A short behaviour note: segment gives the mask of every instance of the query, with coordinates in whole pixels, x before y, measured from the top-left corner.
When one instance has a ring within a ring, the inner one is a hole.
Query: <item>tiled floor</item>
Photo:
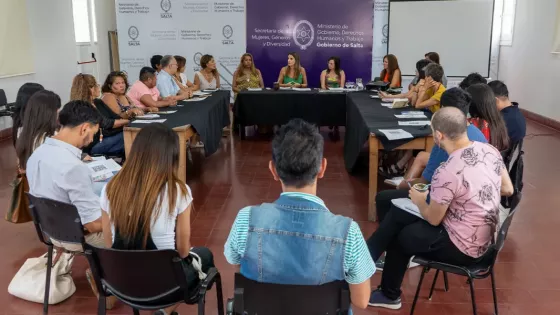
[[[560,165],[556,162],[560,153],[560,134],[534,124],[529,124],[529,134],[554,134],[550,136],[527,137],[525,145],[525,189],[520,211],[515,217],[505,247],[500,255],[496,270],[500,314],[523,315],[558,314],[560,307],[560,252],[558,244],[560,221]],[[197,212],[192,231],[192,244],[207,246],[213,251],[217,265],[224,279],[224,296],[231,296],[233,292],[233,268],[227,264],[223,255],[223,245],[238,210],[244,206],[272,200],[280,194],[280,185],[272,180],[267,168],[271,152],[269,140],[252,139],[242,142],[236,139],[224,139],[220,151],[205,159],[193,152],[188,167],[188,183],[193,190]],[[333,212],[351,217],[359,223],[367,238],[375,229],[377,224],[366,221],[367,189],[366,169],[361,170],[361,175],[350,176],[343,167],[342,142],[327,141],[324,151],[329,163],[325,178],[319,182],[319,195]],[[38,256],[46,251],[38,241],[32,224],[12,225],[0,219],[0,236],[2,252],[0,256],[0,307],[0,314],[41,314],[41,305],[20,300],[8,294],[6,289],[12,277],[27,258]],[[468,286],[462,278],[450,276],[450,292],[443,292],[441,282],[431,302],[426,299],[433,273],[424,282],[416,314],[472,314]],[[96,301],[91,292],[84,275],[87,264],[83,257],[77,257],[73,270],[73,277],[77,287],[76,293],[68,300],[51,308],[51,314],[96,314]],[[5,210],[9,199],[10,189],[8,184],[13,176],[15,162],[14,151],[9,140],[0,143],[0,203]],[[368,310],[354,312],[358,314],[408,314],[421,269],[409,270],[403,284],[403,308],[399,311]],[[480,314],[491,314],[493,309],[490,281],[476,281],[475,286]],[[211,291],[207,306],[208,314],[215,314],[216,296]],[[131,314],[131,310],[122,304],[108,314]],[[178,310],[183,314],[196,314],[194,308],[182,305]],[[380,274],[375,274],[372,285],[377,286],[380,280]]]

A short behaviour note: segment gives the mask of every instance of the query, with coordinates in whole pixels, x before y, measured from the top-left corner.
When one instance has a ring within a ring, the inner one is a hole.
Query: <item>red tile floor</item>
[[[523,315],[560,314],[560,252],[558,244],[560,221],[560,183],[560,165],[556,162],[560,153],[560,134],[530,122],[528,134],[546,134],[542,136],[528,136],[525,142],[525,189],[520,211],[514,219],[506,245],[499,257],[496,270],[500,314]],[[193,224],[192,244],[209,246],[214,253],[216,264],[223,276],[225,297],[232,296],[234,270],[223,258],[223,246],[238,210],[244,206],[272,200],[280,194],[280,185],[272,180],[267,168],[271,152],[270,141],[250,138],[246,141],[223,139],[220,150],[206,159],[193,150],[188,167],[188,184],[192,187],[197,213]],[[342,153],[343,142],[331,142],[325,135],[325,155],[328,160],[328,168],[325,178],[319,182],[318,194],[333,212],[351,217],[359,223],[366,238],[376,229],[376,224],[366,221],[367,189],[366,168],[360,172],[365,175],[349,176],[344,167]],[[41,314],[41,305],[20,300],[8,294],[6,289],[12,277],[27,258],[41,255],[46,251],[44,246],[38,241],[32,224],[14,225],[0,219],[0,236],[2,252],[0,256],[0,288],[5,288],[0,295],[0,314]],[[431,302],[426,299],[434,272],[426,277],[415,314],[472,314],[468,287],[463,278],[450,276],[450,292],[442,292],[443,282],[439,283]],[[73,269],[73,277],[77,287],[76,293],[68,300],[50,308],[50,314],[96,314],[96,301],[83,274],[88,264],[83,257],[77,257]],[[0,142],[0,203],[5,210],[9,201],[10,189],[8,183],[13,177],[15,154],[10,141]],[[416,268],[408,271],[403,284],[403,308],[399,311],[388,311],[369,308],[355,314],[408,314],[421,269]],[[479,314],[493,314],[492,298],[490,281],[476,281],[475,285]],[[216,314],[214,290],[208,298],[207,314]],[[120,304],[108,314],[132,314],[129,308]],[[183,305],[178,309],[181,314],[196,314],[194,308]],[[377,272],[372,279],[372,286],[378,286],[381,276]]]

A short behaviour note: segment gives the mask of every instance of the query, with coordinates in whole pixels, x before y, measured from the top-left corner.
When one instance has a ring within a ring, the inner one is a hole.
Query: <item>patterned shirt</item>
[[[491,145],[473,141],[468,147],[458,150],[449,155],[449,159],[436,170],[432,178],[431,201],[449,206],[442,223],[448,233],[451,240],[457,248],[470,257],[478,258],[484,254],[490,245],[498,220],[498,214],[501,195],[501,176],[504,166],[500,153]]]
[[[374,264],[363,236],[357,223],[352,220],[348,233],[344,250],[345,255],[343,260],[345,276],[345,280],[351,284],[358,284],[362,283],[371,277],[375,271],[375,264]],[[234,222],[229,236],[224,247],[224,255],[229,263],[235,265],[239,265],[246,249],[249,230],[250,212],[250,207],[244,207],[238,214]],[[318,197],[310,194],[289,192],[291,193],[282,193],[282,196],[301,198],[314,202],[326,208],[324,202]]]

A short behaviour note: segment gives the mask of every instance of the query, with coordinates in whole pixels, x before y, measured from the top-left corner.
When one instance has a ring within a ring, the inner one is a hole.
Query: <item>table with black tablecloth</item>
[[[281,125],[286,123],[293,118],[301,118],[311,123],[321,126],[342,126],[346,125],[346,93],[342,92],[322,92],[317,90],[307,91],[281,90],[276,91],[272,90],[264,90],[260,91],[242,91],[238,93],[234,106],[235,117],[234,122],[242,127],[242,132],[244,126],[255,125]],[[244,131],[240,134],[244,137]]]
[[[346,101],[347,119],[344,147],[344,154],[345,166],[349,172],[354,168],[360,152],[366,142],[369,142],[369,192],[368,215],[369,220],[376,221],[375,197],[377,193],[378,158],[379,150],[403,150],[414,149],[430,151],[433,145],[430,126],[399,126],[398,121],[423,120],[427,119],[399,119],[394,116],[405,111],[415,110],[410,108],[396,109],[382,107],[380,99],[372,99],[369,92],[348,93]],[[402,129],[412,134],[413,138],[393,141],[389,141],[378,129]],[[431,114],[426,113],[429,119]]]
[[[223,128],[229,125],[229,107],[230,91],[219,91],[212,92],[212,95],[200,101],[180,101],[177,106],[164,108],[160,108],[160,111],[168,111],[177,110],[172,114],[160,114],[158,119],[167,119],[162,123],[171,128],[178,134],[180,147],[179,176],[182,180],[186,180],[186,141],[192,137],[195,133],[199,134],[201,140],[205,146],[205,152],[207,156],[212,154],[218,149],[222,136],[222,132]],[[133,121],[130,125],[124,128],[125,152],[128,155],[133,142],[138,132],[144,127],[150,125],[143,123],[136,123]]]

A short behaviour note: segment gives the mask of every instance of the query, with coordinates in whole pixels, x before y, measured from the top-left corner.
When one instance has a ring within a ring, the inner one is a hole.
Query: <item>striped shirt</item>
[[[351,284],[359,284],[369,279],[375,273],[375,267],[368,248],[357,222],[352,221],[349,229],[347,238],[345,243],[343,264],[345,275],[345,280]],[[234,222],[230,233],[224,247],[224,254],[228,262],[233,265],[239,265],[246,249],[249,230],[250,212],[250,207],[244,207],[238,214]],[[288,192],[281,195],[296,198],[300,198],[314,202],[326,208],[324,202],[316,196],[303,193]]]

